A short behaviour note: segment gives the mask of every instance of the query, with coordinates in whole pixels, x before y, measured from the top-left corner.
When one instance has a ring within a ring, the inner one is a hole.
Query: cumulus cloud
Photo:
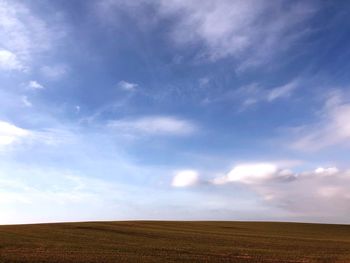
[[[16,126],[8,122],[2,121],[0,121],[0,147],[5,145],[9,145],[21,139],[30,135],[30,131],[27,130]]]
[[[260,184],[278,182],[286,182],[291,181],[296,179],[297,175],[288,168],[280,168],[277,163],[250,163],[248,164],[241,164],[234,167],[227,175],[213,179],[211,182],[218,185],[222,184],[235,183],[240,183],[248,185],[256,185]]]
[[[344,101],[340,94],[336,93],[331,95],[325,104],[325,106],[321,113],[320,118],[318,122],[292,129],[294,138],[294,141],[291,145],[291,147],[299,150],[312,151],[340,144],[349,145],[350,141],[350,103]]]
[[[171,185],[174,187],[186,187],[193,186],[199,183],[199,175],[197,171],[193,170],[184,170],[177,172],[175,176],[173,178]]]
[[[148,116],[144,117],[135,119],[128,119],[111,121],[108,126],[112,128],[118,132],[130,134],[161,135],[189,135],[196,131],[196,126],[191,122],[187,120],[177,118],[168,116]]]
[[[206,184],[211,184],[214,189],[218,190],[225,186],[240,186],[249,191],[258,195],[266,205],[286,210],[291,215],[301,218],[307,218],[315,220],[321,220],[325,218],[329,220],[342,221],[347,220],[350,213],[350,195],[348,191],[350,184],[350,170],[343,170],[336,167],[319,167],[313,170],[309,171],[294,172],[290,167],[284,167],[280,166],[276,163],[248,163],[244,164],[239,164],[232,168],[226,175],[217,177],[207,181]],[[198,185],[201,180],[197,172],[191,171],[177,174],[174,178],[172,185],[184,187]]]
[[[214,184],[223,184],[231,182],[240,182],[250,184],[258,182],[262,182],[266,180],[271,179],[276,175],[278,169],[275,164],[263,163],[258,163],[256,164],[247,164],[239,165],[233,168],[227,175],[223,177],[215,178],[213,181]]]
[[[118,88],[119,88],[126,91],[135,91],[137,89],[138,85],[139,84],[128,82],[123,80],[118,83]]]

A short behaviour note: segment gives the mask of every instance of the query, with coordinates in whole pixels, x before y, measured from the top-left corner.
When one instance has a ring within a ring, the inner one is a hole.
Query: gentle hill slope
[[[179,222],[149,221],[130,221],[126,222],[95,222],[4,226],[0,226],[0,262],[100,262],[262,262],[350,262],[350,225],[301,224],[297,223],[236,222]]]

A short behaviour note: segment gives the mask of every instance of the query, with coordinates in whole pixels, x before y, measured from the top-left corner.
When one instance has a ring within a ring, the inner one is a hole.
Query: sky
[[[114,0],[38,1],[0,0],[0,224],[74,221],[154,219],[159,220],[249,220],[339,223],[350,223],[350,63],[350,1],[175,0],[131,1]]]

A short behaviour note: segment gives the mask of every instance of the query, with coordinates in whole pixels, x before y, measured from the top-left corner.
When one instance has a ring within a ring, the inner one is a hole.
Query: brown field
[[[0,263],[17,262],[100,262],[243,262],[350,262],[350,225],[303,224],[297,223],[247,222],[193,222],[135,221],[126,222],[96,222],[26,225],[0,226]]]

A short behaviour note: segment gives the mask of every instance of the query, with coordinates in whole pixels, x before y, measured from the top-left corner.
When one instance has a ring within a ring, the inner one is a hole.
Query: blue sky
[[[0,1],[0,224],[17,223],[92,220],[154,219],[214,220],[264,220],[350,223],[350,163],[350,101],[349,80],[350,4],[346,1],[230,1],[165,0],[147,1],[92,0],[86,1]]]

